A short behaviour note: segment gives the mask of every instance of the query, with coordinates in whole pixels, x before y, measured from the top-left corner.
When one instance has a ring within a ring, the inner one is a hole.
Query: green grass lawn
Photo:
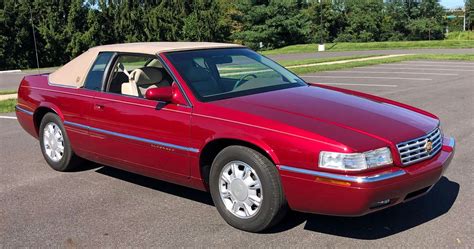
[[[474,48],[474,40],[436,40],[432,41],[410,41],[388,42],[377,42],[355,43],[326,43],[326,51],[330,52],[333,51],[347,51],[370,50],[402,49],[434,48]],[[298,45],[293,45],[277,49],[265,51],[261,51],[262,54],[267,55],[287,54],[294,53],[302,53],[317,52],[318,44],[302,44]]]
[[[0,95],[14,94],[18,92],[15,90],[0,90]]]
[[[473,40],[474,42],[474,31],[453,31],[455,32],[450,32],[447,37],[448,40]]]
[[[6,99],[8,100],[4,100],[0,101],[0,113],[5,113],[14,112],[17,101],[16,99]]]

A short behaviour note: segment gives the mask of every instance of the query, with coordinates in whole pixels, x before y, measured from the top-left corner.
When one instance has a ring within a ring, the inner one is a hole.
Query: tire
[[[288,208],[280,180],[279,174],[275,166],[269,159],[258,152],[250,148],[242,146],[230,146],[225,148],[218,154],[214,160],[211,168],[209,185],[212,198],[219,213],[228,224],[234,227],[245,231],[254,232],[259,232],[269,228],[279,222],[284,216]]]
[[[82,162],[81,158],[75,155],[71,147],[70,142],[61,120],[55,113],[47,113],[42,119],[39,130],[39,137],[40,145],[43,156],[50,167],[57,171],[63,172],[72,170]],[[60,134],[61,138],[58,138]]]

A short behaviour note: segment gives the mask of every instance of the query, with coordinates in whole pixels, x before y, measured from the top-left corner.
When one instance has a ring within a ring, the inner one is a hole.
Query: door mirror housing
[[[153,100],[160,101],[168,103],[173,102],[174,97],[173,96],[173,88],[170,86],[164,86],[166,87],[154,88],[148,89],[145,94],[145,98],[149,100]]]

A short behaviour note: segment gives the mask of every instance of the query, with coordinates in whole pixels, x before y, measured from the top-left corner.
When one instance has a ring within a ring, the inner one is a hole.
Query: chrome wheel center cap
[[[247,199],[248,195],[248,188],[246,184],[240,179],[235,179],[231,182],[230,187],[230,191],[235,198],[239,201],[243,201]]]
[[[57,143],[57,141],[53,139],[50,141],[51,146],[53,150],[56,150],[58,146]]]

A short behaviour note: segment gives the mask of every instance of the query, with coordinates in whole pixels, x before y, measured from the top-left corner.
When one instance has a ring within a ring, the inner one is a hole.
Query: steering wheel
[[[233,88],[234,89],[235,89],[244,83],[245,78],[250,77],[250,76],[254,78],[258,78],[257,77],[255,74],[248,74],[244,75],[241,77],[240,78],[235,84]]]

